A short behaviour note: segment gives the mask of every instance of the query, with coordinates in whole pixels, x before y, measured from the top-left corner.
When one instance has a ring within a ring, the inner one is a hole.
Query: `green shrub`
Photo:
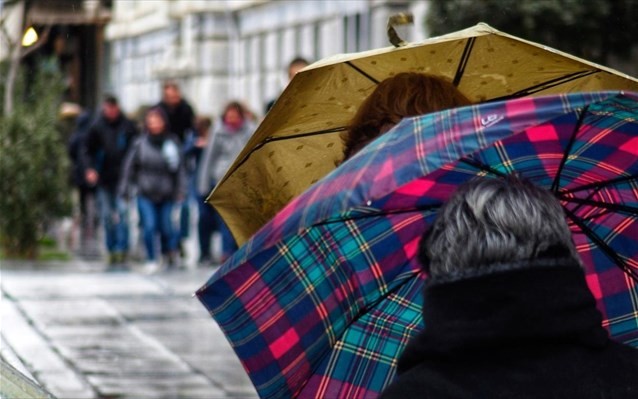
[[[57,74],[49,72],[30,76],[28,88],[23,84],[17,85],[15,96],[15,111],[10,115],[0,116],[0,237],[5,256],[13,258],[33,258],[37,257],[39,239],[43,236],[46,226],[56,219],[69,214],[71,209],[68,175],[69,162],[63,137],[56,127],[58,110],[62,95],[62,78]]]

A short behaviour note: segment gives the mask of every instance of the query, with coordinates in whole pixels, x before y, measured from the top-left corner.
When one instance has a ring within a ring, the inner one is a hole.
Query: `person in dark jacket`
[[[178,246],[177,223],[173,214],[179,210],[179,203],[185,199],[186,191],[186,180],[181,143],[178,137],[167,130],[167,119],[162,109],[157,106],[148,110],[145,117],[145,130],[141,137],[134,143],[126,157],[119,187],[119,195],[130,199],[133,185],[137,190],[138,207],[143,233],[143,238],[147,253],[146,271],[151,272],[158,270],[156,244],[156,237],[159,232],[162,253],[166,258],[169,268],[176,266],[176,255]]]
[[[197,223],[198,231],[199,253],[198,266],[207,266],[212,264],[211,238],[214,232],[218,230],[217,224],[217,218],[214,209],[206,201],[212,187],[207,187],[202,193],[198,189],[198,182],[197,181],[200,167],[203,162],[204,154],[212,135],[211,133],[212,121],[209,117],[200,116],[196,120],[196,134],[191,136],[184,145],[184,151],[187,164],[190,163],[190,169],[191,173],[188,177],[189,181],[189,195],[194,199],[198,206],[198,219]]]
[[[77,118],[75,127],[68,141],[68,153],[71,164],[71,184],[77,188],[79,199],[80,223],[82,234],[82,239],[91,239],[95,236],[94,232],[97,225],[98,219],[95,212],[94,199],[96,195],[96,189],[95,185],[89,185],[85,178],[85,168],[83,164],[82,153],[89,130],[91,126],[92,118],[91,112],[83,111]]]
[[[162,100],[156,105],[163,110],[167,117],[167,130],[178,136],[181,143],[185,143],[188,137],[195,134],[195,113],[188,101],[183,98],[179,84],[173,80],[166,80],[163,84],[163,88]],[[179,229],[177,232],[179,241],[178,245],[183,255],[183,249],[181,245],[181,240],[188,237],[190,228],[190,211],[187,200],[181,204]]]
[[[474,180],[462,186],[442,208],[435,222],[421,240],[418,257],[428,276],[425,284],[423,313],[425,329],[409,343],[398,362],[398,377],[381,395],[382,399],[428,398],[536,398],[621,399],[638,398],[638,350],[610,340],[593,296],[587,286],[585,276],[560,204],[550,192],[518,179],[485,179]]]
[[[103,102],[101,114],[89,130],[81,152],[86,184],[90,186],[97,186],[98,203],[105,231],[106,246],[109,253],[109,263],[114,264],[125,263],[129,245],[128,208],[117,198],[117,189],[124,157],[138,133],[134,123],[124,116],[120,109],[117,99],[112,96],[106,96]]]
[[[163,83],[162,89],[163,89],[162,99],[156,106],[161,108],[167,117],[167,129],[178,137],[183,143],[187,134],[195,130],[195,113],[188,101],[183,98],[179,85],[176,81],[168,80]]]

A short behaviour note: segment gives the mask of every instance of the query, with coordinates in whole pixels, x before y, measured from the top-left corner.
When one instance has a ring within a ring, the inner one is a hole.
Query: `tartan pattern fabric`
[[[553,190],[571,215],[568,220],[587,271],[587,279],[613,339],[638,346],[638,289],[635,281],[621,270],[599,244],[604,243],[637,271],[638,254],[636,213],[638,191],[636,179],[626,179],[598,188],[594,185],[623,176],[638,175],[638,128],[636,124],[638,98],[629,93],[599,92],[513,100],[460,108],[405,120],[293,201],[241,248],[196,294],[225,332],[261,397],[375,397],[394,377],[396,360],[410,337],[422,328],[420,289],[423,279],[414,258],[420,236],[435,216],[437,207],[464,181],[475,176],[494,176],[515,172],[541,186]],[[581,230],[593,230],[600,242],[595,242]],[[611,212],[611,204],[621,204],[624,212]],[[588,106],[587,116],[579,121],[580,111]],[[577,135],[573,137],[574,126],[581,124]]]
[[[218,281],[214,290],[208,289],[198,295],[204,303],[223,303],[223,312],[213,314],[228,336],[247,370],[260,370],[259,374],[250,376],[261,397],[328,397],[340,390],[349,397],[369,397],[370,392],[378,393],[393,378],[397,357],[412,336],[422,328],[420,309],[420,284],[414,285],[420,271],[414,259],[418,241],[426,226],[423,213],[373,214],[367,210],[350,214],[350,220],[315,225],[268,250],[267,261],[263,263],[258,259],[244,263],[235,278]],[[353,372],[336,379],[332,379],[334,373]],[[348,389],[340,384],[345,381],[352,383]],[[307,380],[313,375],[329,378]],[[248,274],[254,275],[253,279],[243,279]],[[358,367],[343,367],[344,362]],[[332,348],[341,348],[336,355]],[[397,312],[386,314],[385,309]],[[321,369],[330,374],[321,375]],[[330,361],[331,354],[338,356]]]
[[[383,390],[394,378],[398,356],[403,350],[412,336],[423,328],[421,309],[423,302],[422,294],[424,274],[411,275],[406,283],[390,294],[369,312],[364,314],[347,329],[342,338],[335,343],[334,348],[315,371],[298,397],[329,398],[368,398]]]

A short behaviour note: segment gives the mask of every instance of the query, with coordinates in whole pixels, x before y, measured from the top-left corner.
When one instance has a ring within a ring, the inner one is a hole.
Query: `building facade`
[[[157,102],[161,95],[161,82],[166,79],[175,79],[179,81],[185,96],[194,106],[198,113],[217,116],[228,100],[242,100],[259,116],[263,115],[265,104],[278,95],[287,83],[286,69],[288,62],[298,55],[313,61],[339,53],[361,51],[390,45],[386,36],[387,17],[398,12],[410,11],[416,16],[414,25],[402,32],[407,40],[420,40],[426,37],[424,20],[428,1],[368,0],[151,0],[140,1],[114,0],[111,21],[106,28],[107,53],[106,90],[116,94],[127,112],[133,113],[143,107]]]
[[[56,68],[61,73],[65,87],[64,101],[76,103],[88,108],[94,108],[99,102],[100,93],[104,90],[102,78],[105,69],[103,49],[104,45],[103,34],[105,25],[110,19],[110,0],[28,0],[9,1],[0,0],[0,61],[9,61],[11,57],[18,56],[20,67],[27,72],[40,68]],[[20,45],[21,39],[28,27],[36,32],[36,41],[25,47]]]

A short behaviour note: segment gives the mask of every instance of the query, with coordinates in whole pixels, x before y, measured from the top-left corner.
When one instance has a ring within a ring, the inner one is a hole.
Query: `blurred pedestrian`
[[[83,165],[85,169],[84,177],[87,185],[97,187],[98,205],[105,231],[106,247],[109,254],[109,265],[120,265],[126,262],[129,246],[128,210],[125,204],[118,199],[117,192],[117,186],[120,178],[123,161],[126,154],[137,134],[137,130],[134,124],[121,112],[117,99],[113,96],[107,95],[102,104],[101,113],[89,130],[82,152]]]
[[[208,145],[211,135],[212,120],[208,117],[200,116],[196,118],[195,127],[196,134],[189,140],[185,144],[185,155],[188,163],[192,169],[192,174],[189,181],[189,191],[196,202],[198,206],[198,231],[199,253],[198,265],[202,266],[206,266],[212,263],[211,240],[214,232],[217,231],[217,220],[214,210],[210,205],[206,203],[206,199],[210,191],[211,187],[206,186],[204,191],[199,191],[197,181],[200,167],[202,163],[204,152]]]
[[[157,104],[163,111],[167,117],[167,127],[169,131],[176,135],[180,140],[183,143],[188,132],[194,130],[195,113],[189,102],[183,98],[179,84],[173,80],[168,80],[163,83],[163,92],[161,101]]]
[[[421,240],[418,257],[428,277],[425,284],[423,314],[425,329],[409,343],[398,362],[398,379],[382,393],[381,399],[430,398],[522,398],[627,399],[638,398],[638,350],[610,340],[589,287],[560,202],[548,191],[516,178],[500,179],[482,178],[465,183],[438,212],[438,217]]]
[[[197,189],[197,172],[203,156],[204,151],[211,135],[212,119],[206,116],[197,116],[195,122],[195,129],[192,134],[188,135],[184,144],[185,164],[189,183],[188,186],[189,193],[196,201],[199,196]]]
[[[176,135],[168,131],[168,124],[166,116],[161,108],[153,107],[146,113],[144,132],[131,148],[126,157],[118,192],[122,198],[132,198],[132,187],[135,186],[144,242],[147,254],[146,272],[158,271],[157,250],[156,241],[159,235],[162,255],[168,268],[175,268],[178,264],[178,219],[176,215],[186,194],[186,181],[181,143]]]
[[[204,153],[202,162],[199,169],[198,188],[200,193],[209,193],[221,179],[244,147],[255,130],[255,124],[246,117],[246,111],[240,102],[232,101],[225,106],[220,122],[215,128]],[[224,262],[237,248],[236,243],[228,228],[216,211],[217,225],[222,237],[222,252],[220,262]],[[199,255],[208,256],[207,252]]]
[[[185,142],[188,136],[194,134],[195,113],[192,107],[187,100],[183,98],[179,84],[173,80],[166,80],[163,84],[162,100],[156,105],[162,109],[167,117],[167,130],[178,136],[181,143]],[[177,231],[179,241],[178,245],[181,256],[185,256],[184,250],[181,241],[189,236],[190,226],[190,210],[188,201],[184,201],[181,205],[180,214],[180,223],[178,233]]]
[[[93,240],[95,237],[95,232],[99,219],[97,213],[97,208],[95,203],[96,191],[96,186],[88,183],[85,177],[85,169],[82,154],[91,124],[92,120],[92,116],[90,112],[85,110],[80,113],[76,120],[75,126],[68,141],[68,152],[71,163],[71,183],[77,192],[78,196],[79,218],[80,231],[82,240]],[[87,243],[85,241],[82,246],[85,247]]]
[[[309,62],[305,58],[301,57],[296,57],[290,61],[287,72],[288,74],[288,82],[290,82],[299,71],[309,65]],[[276,98],[269,101],[266,105],[264,110],[266,114],[272,107],[276,101]]]
[[[377,137],[387,132],[404,118],[426,114],[447,109],[471,104],[470,100],[454,86],[452,82],[440,76],[411,72],[405,72],[386,79],[379,83],[375,89],[364,101],[359,107],[356,114],[350,122],[348,130],[341,135],[344,145],[344,160],[348,159]]]

